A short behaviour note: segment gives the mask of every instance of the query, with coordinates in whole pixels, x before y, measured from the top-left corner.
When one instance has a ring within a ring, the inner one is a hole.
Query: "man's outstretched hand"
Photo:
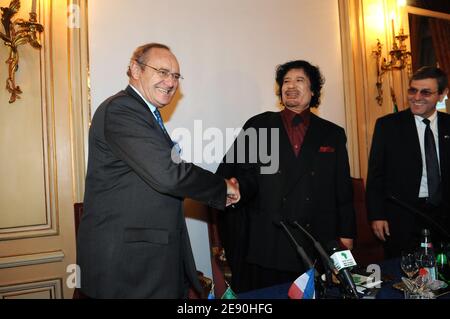
[[[239,188],[239,184],[237,179],[233,177],[234,178],[226,179],[225,180],[227,187],[227,192],[226,205],[227,207],[231,205],[235,204],[239,201],[241,196],[240,193]]]

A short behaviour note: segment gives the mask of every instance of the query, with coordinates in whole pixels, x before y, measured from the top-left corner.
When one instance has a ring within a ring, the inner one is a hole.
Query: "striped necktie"
[[[158,123],[164,133],[168,136],[169,136],[169,135],[165,127],[160,113],[158,109],[156,108],[154,112],[155,115]]]
[[[170,136],[167,131],[165,127],[160,113],[158,109],[156,108],[154,112],[155,115],[158,123],[164,133],[168,138],[171,142],[171,147],[175,147],[175,151],[179,154],[181,154],[181,149],[178,143],[175,142],[171,140]]]

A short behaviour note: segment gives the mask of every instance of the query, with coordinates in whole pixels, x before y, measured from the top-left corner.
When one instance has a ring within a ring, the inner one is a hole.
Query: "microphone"
[[[275,226],[281,226],[282,228],[288,236],[288,237],[292,243],[293,243],[296,248],[296,250],[299,255],[304,263],[308,268],[308,269],[313,268],[314,268],[314,265],[310,258],[307,255],[302,246],[301,247],[289,230],[286,225],[283,221],[274,221]]]
[[[288,236],[288,237],[295,246],[297,252],[300,256],[305,265],[310,269],[313,268],[314,270],[314,275],[315,283],[317,283],[318,284],[317,289],[317,294],[318,298],[323,298],[321,297],[325,295],[326,288],[324,284],[320,278],[320,274],[318,272],[315,268],[313,263],[309,257],[307,255],[303,248],[297,241],[289,230],[284,221],[280,220],[281,221],[274,221],[276,220],[273,221],[275,225],[282,228]]]
[[[348,267],[355,266],[356,263],[350,251],[351,250],[344,250],[342,251],[339,249],[337,241],[331,241],[328,246],[330,250],[331,254],[331,259],[334,263],[334,266],[338,273],[338,278],[344,287],[348,297],[354,299],[359,299],[359,296],[357,292],[356,287]]]
[[[296,221],[292,221],[291,224],[298,228],[312,241],[315,248],[317,250],[325,265],[332,272],[337,273],[336,269],[335,269],[333,261],[330,258],[321,244],[303,227]]]
[[[337,267],[335,262],[333,258],[334,254],[330,258],[321,244],[303,227],[296,221],[290,223],[299,229],[312,241],[314,246],[318,252],[322,259],[324,263],[332,273],[336,275],[343,286],[347,293],[350,297],[359,299],[355,284],[348,270],[342,267]],[[348,249],[348,253],[351,257],[353,261],[352,266],[356,265],[356,263],[352,256],[350,251]],[[338,246],[336,240],[332,244],[333,248]],[[349,267],[350,265],[345,266]]]
[[[450,235],[448,231],[441,226],[438,222],[428,215],[422,212],[403,201],[394,196],[390,196],[389,199],[399,205],[406,209],[409,212],[416,217],[417,216],[421,217],[424,220],[428,223],[428,225],[432,227],[448,239],[450,239]]]

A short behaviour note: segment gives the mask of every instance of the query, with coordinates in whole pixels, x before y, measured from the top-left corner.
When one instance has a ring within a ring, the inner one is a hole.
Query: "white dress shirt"
[[[144,101],[147,105],[151,111],[157,122],[158,122],[158,119],[156,115],[155,116],[155,112],[157,108],[153,105],[145,98],[142,95],[137,89],[130,84],[129,85]],[[178,154],[182,154],[182,150],[178,142],[172,140],[173,146],[175,150]],[[170,135],[169,136],[170,138]]]
[[[422,165],[422,175],[419,193],[418,198],[428,197],[428,192],[427,175],[425,154],[424,139],[425,130],[426,126],[423,122],[423,117],[414,114],[415,122],[418,134],[420,147],[421,151]],[[440,165],[439,150],[438,130],[437,121],[438,123],[437,110],[428,118],[430,121],[430,127],[434,137],[439,165]]]
[[[144,98],[140,92],[130,84],[128,85],[142,98],[147,105],[151,111],[156,120],[159,121],[154,113],[156,109],[156,107],[149,102],[148,102],[146,98]]]

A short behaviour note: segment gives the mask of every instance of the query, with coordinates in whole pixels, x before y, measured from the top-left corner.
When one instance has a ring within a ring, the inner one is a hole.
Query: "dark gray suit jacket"
[[[419,140],[414,116],[411,111],[409,109],[396,113],[387,115],[378,119],[375,126],[370,155],[366,190],[368,214],[369,220],[385,220],[389,221],[390,235],[387,245],[388,251],[391,255],[398,254],[400,250],[410,246],[414,236],[416,218],[409,212],[388,198],[393,196],[412,206],[416,205],[418,198],[422,173],[422,161]],[[440,159],[443,204],[442,205],[441,216],[434,216],[444,227],[448,227],[450,188],[450,115],[438,112],[439,155]],[[423,222],[421,227],[431,227]]]
[[[226,196],[226,185],[223,179],[190,163],[174,163],[171,158],[171,140],[160,128],[149,108],[130,86],[101,104],[94,115],[89,134],[89,155],[84,204],[84,213],[79,228],[77,240],[77,262],[81,269],[81,290],[87,295],[94,298],[180,298],[186,296],[187,288],[190,284],[200,290],[183,211],[183,197],[189,197],[219,209],[224,209]]]

